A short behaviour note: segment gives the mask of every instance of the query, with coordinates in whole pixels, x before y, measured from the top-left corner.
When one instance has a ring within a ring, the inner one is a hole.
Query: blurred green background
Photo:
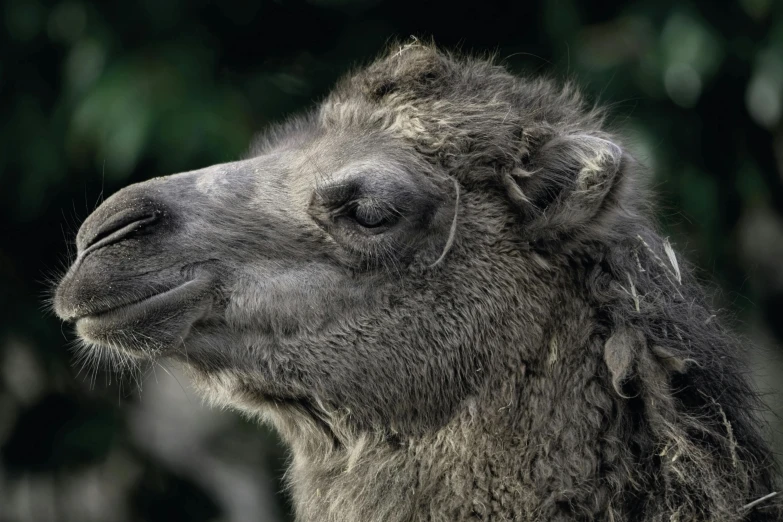
[[[130,2],[3,0],[0,16],[0,352],[0,521],[250,520],[279,521],[291,519],[280,476],[287,456],[273,433],[229,413],[207,409],[194,395],[175,367],[158,366],[147,375],[142,390],[109,374],[80,371],[67,347],[73,336],[46,308],[51,283],[66,264],[76,229],[103,196],[135,181],[232,160],[243,154],[256,131],[320,100],[339,76],[373,58],[391,38],[431,37],[442,46],[469,52],[492,52],[514,72],[575,79],[596,100],[611,107],[612,125],[626,135],[638,158],[651,169],[662,227],[683,254],[700,267],[699,277],[717,290],[717,305],[731,311],[737,327],[755,346],[751,352],[754,373],[770,407],[770,437],[782,451],[783,367],[783,3],[777,0],[581,2],[571,0],[453,3],[365,0],[256,1],[142,0]]]

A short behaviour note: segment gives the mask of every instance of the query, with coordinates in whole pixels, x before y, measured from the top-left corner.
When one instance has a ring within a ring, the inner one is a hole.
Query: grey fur
[[[753,414],[759,405],[740,364],[740,343],[714,317],[684,262],[667,248],[652,224],[639,169],[618,138],[605,129],[601,111],[588,107],[574,87],[536,78],[518,78],[485,60],[457,58],[417,43],[392,49],[384,58],[344,79],[317,109],[265,134],[245,160],[130,186],[109,199],[84,223],[77,239],[79,256],[56,290],[55,307],[61,318],[74,321],[89,358],[101,353],[123,369],[150,358],[169,357],[183,361],[207,399],[273,423],[292,449],[289,479],[298,521],[702,520],[780,520],[781,510],[776,498],[742,509],[775,488],[773,461]]]

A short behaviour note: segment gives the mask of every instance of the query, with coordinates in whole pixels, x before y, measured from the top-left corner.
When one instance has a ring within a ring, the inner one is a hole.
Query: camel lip
[[[85,313],[69,318],[71,322],[78,324],[85,321],[94,322],[114,322],[120,318],[130,319],[140,316],[149,311],[172,303],[178,300],[184,302],[194,295],[202,292],[208,284],[207,278],[193,278],[163,291],[132,301],[122,302],[96,310],[91,310]]]

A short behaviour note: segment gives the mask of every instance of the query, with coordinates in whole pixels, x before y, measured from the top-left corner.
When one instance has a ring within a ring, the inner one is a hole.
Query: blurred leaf
[[[663,56],[664,82],[667,92],[674,102],[684,107],[692,107],[698,99],[705,84],[717,70],[723,57],[722,43],[705,21],[683,9],[674,11],[666,22],[661,33],[661,51]]]
[[[44,10],[40,3],[34,0],[9,0],[5,5],[5,17],[6,27],[9,34],[13,38],[20,41],[28,41],[34,38],[38,33],[42,27],[44,16]]]
[[[774,128],[780,121],[783,110],[783,49],[771,46],[759,53],[755,63],[753,75],[748,85],[745,100],[748,111],[755,122],[766,128]]]
[[[82,3],[74,1],[65,1],[56,5],[49,13],[47,24],[47,33],[52,40],[57,40],[65,42],[73,42],[78,39],[85,29],[87,22],[87,15]]]

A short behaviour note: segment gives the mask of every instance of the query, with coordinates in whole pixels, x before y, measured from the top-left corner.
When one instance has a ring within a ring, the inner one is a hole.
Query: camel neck
[[[572,504],[584,506],[599,516],[609,494],[605,481],[599,480],[599,474],[606,474],[599,445],[608,426],[603,422],[612,402],[602,403],[601,390],[589,383],[573,383],[573,397],[566,393],[558,397],[545,396],[542,391],[555,388],[545,382],[564,376],[529,373],[521,383],[509,380],[492,394],[468,399],[448,424],[430,434],[401,442],[392,442],[367,434],[361,435],[344,448],[316,453],[295,450],[290,476],[298,520],[302,522],[359,520],[372,521],[553,520],[568,513]],[[575,429],[569,426],[579,410],[583,419],[586,411],[591,421]],[[540,416],[540,408],[549,408],[550,415]],[[599,508],[597,499],[604,499]]]

